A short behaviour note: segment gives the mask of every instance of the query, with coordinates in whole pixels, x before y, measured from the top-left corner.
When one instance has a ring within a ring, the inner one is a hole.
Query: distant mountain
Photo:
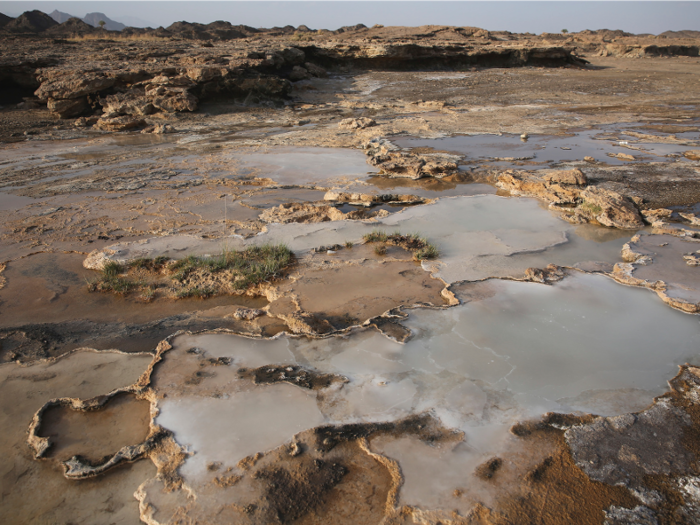
[[[2,28],[6,31],[13,33],[39,33],[59,24],[55,20],[48,15],[38,10],[29,11],[10,21]]]
[[[96,12],[94,13],[88,13],[82,20],[88,24],[92,25],[94,27],[99,27],[99,22],[104,20],[105,24],[104,29],[115,31],[120,31],[126,27],[126,25],[115,21],[109,18],[103,13]]]
[[[57,10],[55,10],[49,14],[50,17],[54,19],[57,23],[61,24],[67,21],[71,18],[80,18],[78,17],[74,17],[74,16],[67,13],[61,12]]]
[[[681,30],[679,31],[667,31],[660,34],[659,36],[670,38],[696,38],[700,37],[700,31],[692,30]]]
[[[148,21],[146,21],[141,19],[133,16],[121,16],[117,18],[119,22],[126,24],[127,27],[143,28],[148,27],[153,27],[158,25]]]

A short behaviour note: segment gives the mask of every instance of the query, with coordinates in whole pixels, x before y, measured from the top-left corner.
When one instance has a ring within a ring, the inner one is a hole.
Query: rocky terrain
[[[0,471],[0,505],[8,523],[88,522],[139,523],[629,524],[696,523],[700,514],[698,449],[700,207],[700,32],[689,31],[642,35],[607,30],[535,35],[461,27],[253,28],[226,22],[173,24],[169,28],[112,30],[35,11],[0,20],[0,361],[2,452],[8,460]]]

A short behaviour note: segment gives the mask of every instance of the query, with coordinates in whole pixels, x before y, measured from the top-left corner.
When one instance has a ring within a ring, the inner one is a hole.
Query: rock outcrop
[[[364,144],[365,151],[368,157],[368,163],[380,169],[380,174],[394,178],[400,178],[419,179],[428,177],[441,178],[451,175],[458,171],[458,162],[461,156],[438,153],[432,154],[415,154],[408,152],[399,151],[397,147],[385,139],[374,138]]]
[[[380,210],[376,212],[372,212],[363,210],[356,210],[345,213],[330,205],[307,203],[289,203],[266,209],[260,214],[260,220],[271,223],[312,223],[353,219],[359,220],[384,217],[390,214],[385,210]]]
[[[421,204],[427,202],[424,198],[412,195],[388,194],[372,194],[354,193],[340,192],[332,190],[324,194],[324,200],[339,203],[345,203],[360,206],[369,206],[377,204],[402,204],[406,205],[417,204]]]
[[[508,170],[498,175],[496,185],[500,188],[508,191],[513,194],[520,195],[533,196],[557,205],[576,204],[580,198],[581,187],[587,185],[587,178],[579,169],[572,170],[543,170],[536,173],[513,170]]]
[[[614,191],[596,186],[585,186],[588,182],[585,174],[578,169],[571,170],[542,170],[535,172],[508,170],[498,175],[495,182],[498,187],[517,195],[533,196],[544,200],[563,212],[562,218],[575,223],[594,221],[604,226],[622,229],[638,229],[644,226],[644,222],[634,202],[629,198]]]
[[[364,129],[376,125],[376,121],[370,118],[364,117],[354,119],[352,118],[342,120],[338,125],[342,129],[354,130],[359,129]]]
[[[645,225],[637,208],[631,199],[613,191],[598,187],[589,187],[580,194],[582,202],[575,210],[578,215],[588,219],[592,219],[605,226],[623,229],[639,229]]]

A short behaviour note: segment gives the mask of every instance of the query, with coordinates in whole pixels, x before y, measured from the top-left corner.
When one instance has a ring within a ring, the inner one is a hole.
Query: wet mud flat
[[[700,517],[697,431],[700,352],[699,240],[700,114],[692,84],[700,66],[694,56],[653,57],[648,42],[618,48],[586,33],[563,43],[525,42],[525,36],[439,30],[398,64],[386,58],[415,32],[356,28],[308,45],[289,35],[257,35],[245,43],[247,60],[225,40],[208,47],[180,41],[181,51],[160,56],[135,85],[105,69],[98,92],[104,100],[93,108],[0,144],[0,368],[3,465],[0,498],[8,522],[221,523],[519,524],[524,523],[695,523]],[[59,63],[42,90],[54,89],[46,107],[2,109],[3,138],[18,124],[55,113],[73,70]],[[196,100],[198,107],[133,113],[156,83],[167,96],[162,105]],[[343,43],[367,30],[386,46],[362,57]],[[220,90],[255,70],[255,101],[243,88],[210,97],[201,83]],[[433,41],[478,40],[477,54],[456,56]],[[231,70],[218,76],[205,69],[225,56]],[[486,60],[488,46],[501,49]],[[174,41],[151,44],[166,50]],[[97,42],[84,48],[103,53]]]

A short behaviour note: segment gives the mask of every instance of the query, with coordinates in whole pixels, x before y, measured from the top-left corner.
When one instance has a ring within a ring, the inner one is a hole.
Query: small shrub
[[[597,205],[587,202],[583,202],[580,206],[582,209],[588,212],[593,215],[599,215],[603,210],[601,206]]]
[[[384,232],[377,230],[373,230],[372,232],[364,235],[363,239],[366,243],[381,242],[386,242],[388,239],[388,235]]]
[[[381,244],[374,247],[374,251],[376,255],[382,256],[386,255],[386,246],[387,245]]]
[[[345,243],[345,247],[349,249],[351,249],[354,245],[355,244],[351,241],[346,241]]]
[[[114,261],[110,261],[103,266],[102,272],[104,278],[115,278],[125,270],[122,265]]]

